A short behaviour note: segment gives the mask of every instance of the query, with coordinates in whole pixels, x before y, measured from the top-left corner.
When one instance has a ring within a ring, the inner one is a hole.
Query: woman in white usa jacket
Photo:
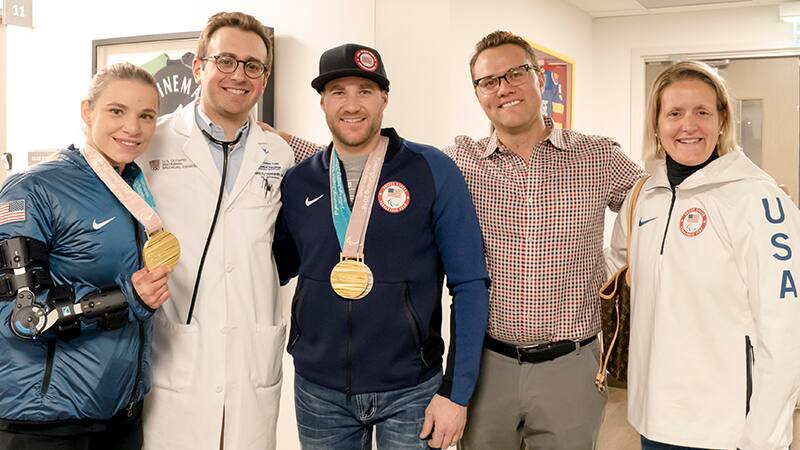
[[[680,62],[665,70],[656,80],[648,103],[644,158],[651,177],[645,182],[635,209],[630,248],[632,310],[628,381],[628,420],[642,436],[642,449],[712,448],[717,449],[786,449],[792,440],[792,417],[800,386],[800,299],[798,294],[800,269],[800,215],[794,203],[776,185],[774,181],[735,147],[733,111],[725,83],[708,65],[696,62]],[[610,270],[624,265],[629,197],[619,212],[607,258]]]

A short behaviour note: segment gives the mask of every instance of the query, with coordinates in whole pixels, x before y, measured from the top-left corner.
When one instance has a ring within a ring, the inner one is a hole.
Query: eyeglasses
[[[490,94],[495,92],[498,90],[503,79],[511,86],[519,86],[526,82],[531,77],[527,77],[527,73],[532,70],[537,70],[529,64],[523,64],[523,65],[511,68],[503,76],[486,76],[473,81],[474,86],[483,94]]]
[[[259,61],[254,59],[245,61],[243,60],[238,60],[232,56],[222,55],[216,55],[203,58],[200,60],[205,61],[213,60],[217,68],[220,72],[228,74],[233,73],[238,69],[239,64],[242,64],[244,68],[244,72],[247,77],[254,79],[261,77],[266,71],[266,65]]]

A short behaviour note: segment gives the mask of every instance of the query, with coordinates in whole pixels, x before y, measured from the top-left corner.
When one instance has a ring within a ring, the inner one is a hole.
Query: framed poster
[[[571,129],[573,120],[574,66],[576,62],[572,59],[529,40],[529,42],[533,47],[540,67],[543,69],[545,82],[542,93],[542,109],[544,114],[552,118],[556,127],[564,129]]]
[[[185,32],[179,33],[125,37],[92,41],[92,74],[109,65],[120,62],[131,62],[144,68],[154,76],[156,80],[161,103],[159,115],[168,114],[181,105],[185,105],[199,96],[199,86],[194,80],[191,69],[200,32]],[[267,27],[273,49],[273,63],[265,92],[255,107],[258,119],[274,125],[274,28]]]

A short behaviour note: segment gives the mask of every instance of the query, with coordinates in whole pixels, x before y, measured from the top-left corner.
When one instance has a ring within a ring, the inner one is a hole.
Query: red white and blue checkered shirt
[[[488,333],[493,338],[515,344],[582,339],[600,332],[598,288],[606,277],[602,250],[605,208],[618,211],[628,191],[645,172],[622,151],[618,143],[606,137],[585,135],[572,131],[555,128],[550,118],[545,118],[545,124],[551,131],[548,137],[535,148],[528,164],[520,156],[508,149],[493,135],[477,141],[465,136],[456,136],[455,145],[442,150],[454,160],[463,173],[473,198],[483,235],[487,264],[491,278]],[[320,146],[295,137],[290,142],[298,161],[314,153]]]

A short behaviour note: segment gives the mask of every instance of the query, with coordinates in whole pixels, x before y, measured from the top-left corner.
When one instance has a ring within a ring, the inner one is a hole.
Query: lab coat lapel
[[[187,137],[182,149],[185,155],[195,164],[206,179],[218,186],[221,180],[220,173],[213,160],[209,145],[196,124],[195,117],[195,101],[185,106],[181,112],[180,120],[176,121],[175,128],[176,132]]]

